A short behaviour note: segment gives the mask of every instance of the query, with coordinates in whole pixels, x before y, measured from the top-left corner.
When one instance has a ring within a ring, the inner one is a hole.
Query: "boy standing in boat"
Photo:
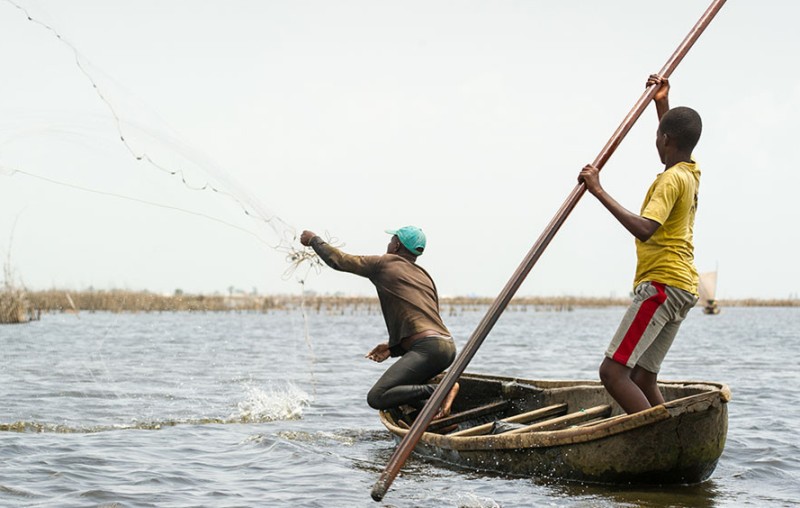
[[[669,109],[669,80],[651,74],[646,86],[661,86],[654,96],[659,122],[656,138],[656,147],[664,168],[649,189],[639,215],[624,208],[605,191],[599,182],[599,171],[591,165],[585,166],[578,178],[586,187],[636,239],[637,265],[634,286],[634,298],[605,354],[599,373],[603,385],[624,410],[631,414],[665,402],[657,386],[657,376],[663,359],[671,345],[681,323],[698,299],[698,276],[694,263],[693,230],[697,201],[700,172],[692,157],[692,152],[700,137],[702,126],[700,117],[694,110],[684,107]]]
[[[454,342],[440,316],[437,290],[431,276],[415,262],[425,249],[426,237],[420,228],[408,226],[395,230],[386,230],[392,237],[383,256],[356,256],[347,254],[325,242],[311,231],[303,231],[299,240],[303,246],[311,246],[324,262],[335,270],[353,273],[367,278],[375,285],[389,336],[388,342],[379,344],[365,356],[376,362],[382,362],[390,357],[400,357],[381,377],[368,393],[367,402],[373,409],[386,410],[405,405],[421,408],[437,387],[428,381],[443,371],[453,362],[456,352]],[[435,418],[448,415],[459,386],[456,382]]]

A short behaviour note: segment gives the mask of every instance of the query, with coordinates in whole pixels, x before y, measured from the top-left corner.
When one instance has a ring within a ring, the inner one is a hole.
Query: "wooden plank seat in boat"
[[[452,414],[447,417],[432,421],[425,431],[431,432],[435,432],[452,427],[462,422],[505,411],[512,403],[508,400],[502,400],[469,409],[461,412]],[[410,424],[402,419],[395,419],[396,422],[401,428],[410,429]]]
[[[507,400],[502,400],[453,414],[447,417],[436,420],[429,424],[426,431],[434,432],[468,420],[477,418],[495,413],[499,413],[506,410],[510,406],[511,402]]]
[[[558,430],[587,421],[610,416],[611,412],[611,406],[606,404],[584,409],[558,417],[546,420],[517,429],[511,430],[503,434],[518,434],[530,432],[537,432]]]
[[[612,417],[603,417],[583,422],[575,426],[583,428],[590,427],[602,423],[612,423],[630,416],[626,413],[622,413]]]
[[[538,419],[547,418],[556,415],[563,415],[567,410],[567,403],[553,405],[523,413],[499,420],[500,422],[509,423],[527,423]],[[449,436],[454,437],[476,436],[486,434],[493,428],[495,422],[488,423],[465,429],[448,434]]]

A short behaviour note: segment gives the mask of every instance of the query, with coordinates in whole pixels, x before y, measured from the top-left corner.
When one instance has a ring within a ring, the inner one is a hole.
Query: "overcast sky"
[[[298,292],[293,276],[285,281],[286,255],[267,246],[305,228],[337,238],[349,253],[382,253],[389,239],[382,230],[415,223],[428,234],[428,249],[419,261],[435,277],[441,294],[496,296],[571,190],[581,166],[592,161],[640,95],[648,75],[659,70],[709,4],[702,1],[645,2],[635,1],[404,1],[73,1],[21,1],[36,23],[10,2],[0,0],[0,253],[26,287],[150,289],[154,291],[225,292],[229,286],[266,293]],[[793,163],[800,103],[800,35],[796,28],[800,3],[730,1],[672,76],[671,104],[692,106],[704,117],[704,132],[695,154],[703,173],[695,231],[696,265],[701,272],[719,268],[719,298],[786,298],[800,293],[797,193],[800,177]],[[591,196],[586,194],[519,291],[524,295],[626,296],[631,288],[635,259],[633,238]],[[654,143],[657,116],[651,105],[602,171],[605,189],[628,209],[638,211],[648,186],[661,169]],[[323,293],[373,294],[369,281],[327,270],[308,277],[307,288]],[[282,220],[275,230],[243,213],[242,205]],[[51,26],[78,51],[78,59],[71,48],[38,22]],[[228,193],[191,190],[207,182]],[[180,170],[187,184],[167,173]],[[136,160],[136,155],[150,157],[156,164]]]

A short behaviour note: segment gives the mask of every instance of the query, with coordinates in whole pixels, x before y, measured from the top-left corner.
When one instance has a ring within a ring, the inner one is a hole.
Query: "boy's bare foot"
[[[456,396],[457,396],[460,387],[458,381],[453,386],[448,394],[444,400],[441,407],[439,411],[434,415],[433,420],[444,418],[450,415],[452,405]]]

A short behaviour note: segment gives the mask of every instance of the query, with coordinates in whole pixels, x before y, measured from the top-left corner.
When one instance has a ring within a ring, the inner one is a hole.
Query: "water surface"
[[[362,358],[386,334],[380,315],[362,308],[309,314],[309,342],[300,311],[260,313],[189,313],[45,315],[38,323],[0,327],[2,405],[0,419],[0,506],[168,506],[417,506],[421,507],[610,506],[694,507],[789,506],[800,505],[800,414],[794,393],[800,379],[796,366],[800,345],[800,308],[726,308],[717,317],[691,312],[663,365],[662,378],[719,381],[731,386],[728,443],[712,479],[699,485],[672,487],[609,487],[474,473],[412,457],[382,503],[372,502],[369,493],[395,446],[365,401],[366,393],[385,367]],[[505,313],[470,365],[468,371],[540,379],[595,379],[601,356],[625,309],[576,309],[567,313],[530,309]],[[461,348],[486,309],[446,312],[445,319]]]

